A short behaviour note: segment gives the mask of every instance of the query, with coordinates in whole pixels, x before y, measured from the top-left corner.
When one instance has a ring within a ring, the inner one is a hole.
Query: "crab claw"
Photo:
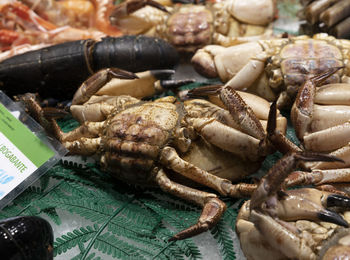
[[[263,179],[262,177],[260,184],[253,194],[251,200],[251,204],[250,208],[253,209],[260,208],[264,202],[271,203],[275,203],[274,201],[270,201],[271,198],[276,197],[277,192],[281,190],[282,185],[284,181],[293,169],[295,169],[297,165],[300,161],[342,161],[342,160],[334,156],[326,154],[315,153],[309,152],[299,152],[295,153],[291,153],[287,154],[283,157],[274,165],[270,169]]]
[[[17,96],[19,101],[23,103],[27,111],[40,125],[44,127],[45,130],[52,134],[54,134],[54,129],[52,123],[54,119],[66,115],[66,111],[65,111],[58,109],[53,109],[47,108],[43,109],[40,105],[35,95],[31,93],[27,93],[19,96]]]
[[[42,107],[44,117],[50,119],[55,119],[62,118],[68,115],[70,113],[66,111],[66,110],[58,108],[48,107],[44,107],[43,109]]]
[[[194,225],[178,233],[168,240],[171,241],[180,240],[195,236],[196,235],[204,232],[210,229],[215,226],[226,209],[226,205],[221,201],[217,198],[211,198],[205,205],[203,208],[202,213],[197,223]]]
[[[294,221],[304,219],[304,220],[321,221],[332,223],[336,224],[341,226],[348,227],[348,224],[341,215],[333,211],[326,209],[333,206],[338,206],[342,209],[349,207],[349,202],[350,198],[345,196],[340,196],[336,194],[331,194],[312,188],[303,188],[299,189],[291,190],[287,191],[287,196],[282,199],[278,200],[276,208],[276,215],[281,219],[287,221]]]
[[[168,13],[168,10],[161,4],[155,1],[151,0],[128,0],[116,6],[114,10],[111,13],[109,18],[112,25],[118,25],[118,23],[121,19],[126,17],[136,11],[146,6],[151,6],[167,13]]]
[[[283,154],[286,154],[292,152],[301,152],[302,150],[296,145],[287,138],[282,132],[277,129],[277,101],[274,101],[270,106],[267,128],[267,135],[268,139],[275,147],[275,148]]]
[[[175,74],[175,70],[165,69],[161,69],[163,70],[154,70],[150,71],[152,75],[156,78],[161,80],[163,79],[167,79],[171,76]]]
[[[349,209],[350,207],[350,199],[349,197],[337,194],[332,194],[328,196],[326,200],[327,207],[339,207]]]
[[[197,98],[210,95],[215,95],[219,94],[220,91],[223,86],[224,85],[218,84],[214,85],[212,85],[204,86],[197,88],[192,89],[187,92],[187,96],[190,98]]]
[[[230,114],[234,121],[238,123],[242,129],[244,133],[246,133],[261,141],[265,140],[265,132],[261,124],[256,115],[253,111],[250,106],[248,106],[244,100],[237,91],[229,86],[213,85],[202,87],[189,91],[188,94],[190,96],[207,96],[214,95],[218,94],[221,101],[230,113]]]
[[[316,87],[324,83],[326,79],[327,79],[339,70],[345,67],[334,67],[323,73],[319,74],[309,79],[301,86],[299,90],[291,111],[291,119],[295,128],[297,137],[301,140],[303,140],[303,138],[308,131],[312,120],[313,108],[314,104],[314,100],[316,93]]]
[[[138,76],[131,72],[123,70],[116,68],[108,68],[99,71],[91,76],[85,81],[81,85],[74,95],[72,102],[75,106],[77,104],[81,104],[85,102],[100,89],[109,81],[113,78],[126,79],[137,79]]]

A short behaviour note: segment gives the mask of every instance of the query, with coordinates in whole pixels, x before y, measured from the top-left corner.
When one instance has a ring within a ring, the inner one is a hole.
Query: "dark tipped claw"
[[[197,224],[192,226],[189,228],[178,233],[168,240],[169,242],[172,241],[182,240],[188,238],[189,238],[202,233],[208,230],[209,228],[209,226],[208,225],[204,225],[197,223]]]
[[[151,70],[151,74],[156,78],[160,80],[169,79],[169,77],[175,74],[175,70],[163,69],[161,70]]]
[[[323,210],[317,214],[318,219],[322,221],[333,223],[347,228],[349,225],[347,221],[340,215],[339,214],[332,211],[327,210]]]
[[[196,88],[189,91],[188,91],[187,95],[189,98],[193,98],[202,97],[209,95],[213,95],[218,94],[223,85],[222,85],[218,84],[220,85],[212,85]]]
[[[345,196],[337,194],[332,194],[328,196],[326,202],[327,203],[327,207],[337,207],[346,208],[344,209],[350,208],[350,197]]]
[[[344,66],[339,66],[341,67],[334,67],[330,68],[327,72],[316,75],[310,79],[318,86],[321,85],[324,81],[335,73],[339,70],[344,68]]]
[[[305,161],[316,161],[333,162],[340,162],[344,163],[344,161],[342,159],[332,155],[319,153],[307,152],[303,152],[295,155],[298,159]]]
[[[151,6],[167,13],[169,13],[169,12],[164,6],[157,2],[152,0],[147,0],[147,5]]]
[[[183,80],[161,80],[160,84],[161,84],[162,87],[168,89],[176,88],[192,83],[196,81],[193,79],[185,79]]]
[[[135,73],[128,71],[116,68],[109,68],[108,71],[111,76],[116,78],[123,79],[138,79],[138,77]]]
[[[62,118],[68,115],[69,113],[66,111],[62,109],[49,107],[45,107],[44,109],[43,107],[43,114],[45,118],[50,119],[55,119]]]
[[[275,147],[275,148],[283,154],[286,154],[290,152],[299,152],[302,150],[292,142],[282,133],[278,130],[276,129],[277,127],[276,118],[277,120],[277,100],[271,103],[270,107],[266,131],[267,131],[268,139]]]
[[[269,135],[273,135],[271,134],[275,133],[276,127],[277,109],[277,100],[275,100],[270,106],[270,108],[268,118],[269,119],[267,123],[267,132]]]

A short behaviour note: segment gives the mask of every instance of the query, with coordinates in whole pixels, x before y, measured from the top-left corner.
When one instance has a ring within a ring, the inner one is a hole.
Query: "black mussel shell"
[[[32,260],[53,259],[53,231],[49,222],[42,218],[34,216],[21,216],[0,220],[0,259],[17,260]]]

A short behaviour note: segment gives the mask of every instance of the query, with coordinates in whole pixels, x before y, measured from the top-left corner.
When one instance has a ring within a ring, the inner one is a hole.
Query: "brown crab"
[[[348,197],[311,188],[302,188],[285,191],[281,190],[283,181],[301,160],[311,161],[324,160],[329,161],[338,160],[337,158],[319,154],[299,152],[287,154],[274,165],[262,179],[258,187],[253,194],[251,200],[245,202],[238,215],[236,225],[236,231],[239,237],[242,249],[247,259],[320,259],[348,259],[350,252],[350,241],[349,216],[350,198]],[[332,211],[336,209],[339,213]]]
[[[267,140],[265,131],[255,113],[246,104],[241,96],[236,92],[227,88],[220,91],[223,103],[227,106],[228,110],[219,107],[205,100],[196,99],[177,104],[174,96],[163,97],[151,102],[145,102],[128,95],[112,96],[103,95],[99,96],[92,95],[105,88],[105,81],[93,75],[77,92],[70,109],[73,116],[80,122],[81,126],[66,134],[61,131],[55,120],[43,117],[44,113],[31,93],[22,97],[29,109],[41,123],[56,136],[72,154],[92,155],[99,154],[101,167],[118,179],[143,185],[157,185],[166,192],[195,203],[204,208],[197,224],[175,235],[172,240],[185,239],[207,230],[218,222],[226,207],[216,194],[201,191],[173,181],[180,175],[202,185],[212,188],[224,196],[239,197],[248,196],[256,186],[248,184],[232,184],[231,180],[237,180],[257,169],[265,155],[272,150]],[[279,128],[283,133],[286,129],[286,119],[279,115]],[[122,86],[126,80],[118,80],[114,87],[115,91],[125,90]],[[114,74],[127,79],[128,74],[114,69]],[[255,101],[262,101],[263,105],[267,103],[266,112],[269,108],[269,103],[258,97]],[[138,90],[143,85],[134,85]]]
[[[349,192],[347,187],[350,180],[350,156],[348,127],[349,121],[349,100],[348,96],[350,89],[350,85],[345,83],[329,84],[321,86],[324,81],[343,67],[332,68],[326,72],[317,75],[307,80],[299,90],[298,94],[291,111],[291,119],[297,136],[301,142],[302,147],[300,148],[291,143],[284,145],[285,149],[281,153],[294,152],[301,152],[302,150],[327,153],[338,158],[342,159],[342,162],[306,162],[299,165],[304,171],[299,170],[292,173],[287,179],[285,183],[286,186],[301,185],[315,185],[320,189],[336,192],[343,194]]]
[[[216,44],[227,46],[258,39],[257,35],[263,38],[272,35],[272,30],[268,25],[272,22],[276,15],[276,0],[248,0],[250,1],[228,0],[213,4],[199,5],[177,5],[167,8],[152,0],[127,0],[116,7],[112,12],[110,18],[111,23],[116,26],[125,34],[145,34],[160,37],[167,40],[179,50],[192,52],[209,44]]]
[[[339,71],[328,79],[327,83],[349,82],[349,73],[350,40],[340,40],[326,34],[316,34],[311,38],[305,35],[287,38],[264,40],[238,45],[226,48],[216,45],[210,45],[198,50],[192,58],[192,62],[198,72],[209,77],[219,77],[226,85],[238,90],[243,89],[261,96],[270,101],[278,99],[277,103],[279,108],[290,108],[295,98],[299,87],[310,77],[334,67],[344,66],[344,69]]]

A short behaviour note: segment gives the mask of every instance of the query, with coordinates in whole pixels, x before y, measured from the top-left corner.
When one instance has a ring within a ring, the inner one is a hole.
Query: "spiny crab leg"
[[[64,143],[64,147],[68,149],[70,154],[91,155],[95,153],[98,149],[100,145],[101,139],[99,136],[99,133],[104,126],[104,122],[87,122],[70,132],[65,133],[61,130],[54,117],[48,113],[46,109],[41,108],[34,95],[29,93],[28,93],[20,97],[20,100],[24,102],[26,107],[30,112],[31,116],[33,116],[45,129],[56,137],[60,142]],[[59,109],[55,109],[52,111],[56,111]]]
[[[201,233],[215,226],[220,219],[222,215],[226,209],[226,204],[219,199],[217,197],[215,194],[201,191],[176,183],[170,180],[166,175],[163,170],[159,170],[156,176],[156,180],[162,190],[163,190],[177,196],[193,202],[203,207],[201,215],[197,223],[194,225],[180,232],[168,240],[170,241],[177,240],[181,240]]]
[[[330,153],[330,155],[332,155],[342,159],[345,163],[333,162],[308,162],[304,164],[306,169],[337,169],[345,167],[348,167],[350,164],[350,144],[348,144]]]
[[[315,169],[310,172],[302,171],[295,171],[290,174],[286,180],[285,183],[286,186],[305,185],[319,185],[331,183],[341,183],[350,182],[350,168],[343,168],[341,169],[335,169],[323,170]]]
[[[178,184],[170,180],[166,175],[162,169],[157,174],[155,180],[163,190],[181,198],[192,201],[203,208],[201,215],[197,223],[175,235],[171,240],[179,240],[187,238],[206,231],[216,225],[226,209],[226,206],[215,194],[204,192]],[[199,168],[185,161],[179,156],[174,148],[170,147],[164,147],[161,153],[160,160],[163,165],[181,175],[201,184],[212,188],[224,196],[239,197],[247,197],[253,192],[256,187],[254,184],[241,184],[233,185],[229,180],[221,178]]]
[[[169,147],[165,147],[162,151],[160,158],[161,163],[166,167],[196,182],[211,188],[217,191],[224,196],[229,196],[237,198],[246,197],[250,196],[255,189],[257,185],[251,184],[240,184],[234,185],[228,180],[217,176],[199,168],[188,162],[184,160],[179,156],[174,148]]]
[[[316,87],[321,85],[324,81],[338,71],[344,67],[333,67],[326,72],[315,76],[305,81],[305,83],[301,86],[299,90],[295,101],[292,108],[291,118],[294,123],[297,137],[301,140],[303,140],[303,138],[308,131],[312,120],[312,116],[314,103],[314,99],[316,94]]]
[[[230,152],[236,154],[242,158],[252,160],[257,160],[268,153],[272,147],[268,145],[268,141],[266,137],[265,129],[254,112],[237,92],[230,87],[220,86],[208,86],[194,89],[193,89],[188,92],[188,96],[202,96],[218,94],[221,101],[228,111],[230,116],[239,127],[239,131],[216,120],[210,119],[199,119],[193,120],[193,126],[205,139],[220,148]]]

